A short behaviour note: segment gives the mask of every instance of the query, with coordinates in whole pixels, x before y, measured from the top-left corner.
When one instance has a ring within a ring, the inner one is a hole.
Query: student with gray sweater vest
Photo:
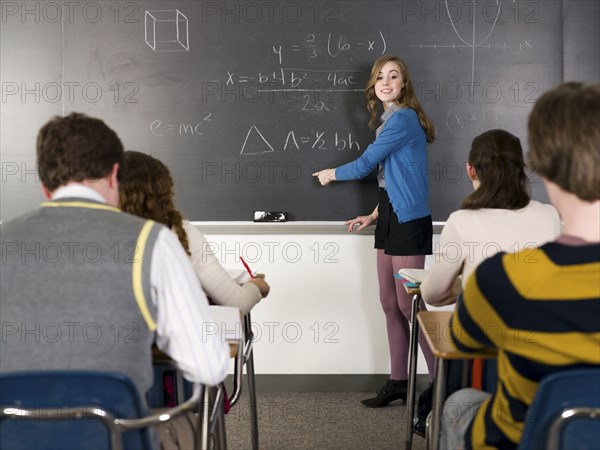
[[[40,130],[37,141],[37,163],[43,190],[49,200],[33,211],[3,223],[1,230],[1,297],[2,339],[0,345],[1,372],[48,370],[91,370],[120,372],[130,377],[143,397],[153,382],[151,347],[153,342],[174,359],[188,380],[214,386],[225,379],[229,363],[229,349],[219,336],[207,332],[204,324],[211,321],[208,302],[185,252],[175,236],[163,226],[122,212],[118,209],[118,172],[124,157],[123,145],[117,135],[101,120],[74,113],[66,117],[55,117]]]

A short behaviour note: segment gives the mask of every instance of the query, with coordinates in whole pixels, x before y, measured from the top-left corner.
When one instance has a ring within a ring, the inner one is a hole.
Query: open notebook
[[[218,305],[210,305],[210,311],[213,321],[209,323],[205,323],[206,333],[211,334],[219,334],[223,342],[229,341],[233,341],[242,339],[243,333],[241,321],[240,312],[238,308]]]
[[[416,285],[420,285],[425,278],[429,270],[425,269],[404,268],[398,271],[398,276]]]

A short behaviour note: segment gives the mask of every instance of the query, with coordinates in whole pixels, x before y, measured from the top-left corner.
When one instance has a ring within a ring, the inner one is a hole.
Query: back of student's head
[[[559,186],[563,190],[574,194],[582,200],[593,201],[600,199],[600,85],[569,82],[558,86],[544,94],[537,102],[530,115],[528,125],[529,157],[532,168],[543,177]]]
[[[495,129],[482,133],[473,140],[468,159],[469,164],[474,168],[480,184],[478,188],[464,200],[461,207],[465,209],[495,208],[504,209],[519,209],[525,207],[531,201],[527,188],[527,179],[522,147],[518,138],[505,130]]]
[[[119,206],[125,212],[161,223],[174,230],[177,234],[182,245],[189,252],[187,237],[182,224],[183,219],[182,215],[177,209],[174,202],[174,183],[169,170],[161,161],[147,154],[134,151],[126,151],[124,168],[119,181]]]
[[[38,170],[42,183],[51,191],[70,182],[77,182],[100,179],[111,173],[115,163],[122,164],[124,151],[122,143],[114,131],[107,126],[102,120],[77,113],[72,113],[65,117],[56,116],[43,126],[38,133],[36,146]]]

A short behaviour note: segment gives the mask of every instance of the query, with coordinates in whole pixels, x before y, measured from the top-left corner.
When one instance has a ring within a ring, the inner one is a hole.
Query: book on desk
[[[425,278],[428,272],[428,269],[403,268],[394,274],[394,278],[406,280],[406,284],[410,287],[418,287],[422,282]]]

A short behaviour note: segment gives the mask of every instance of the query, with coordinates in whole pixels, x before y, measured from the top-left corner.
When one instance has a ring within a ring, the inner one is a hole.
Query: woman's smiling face
[[[383,66],[379,73],[374,87],[376,95],[386,108],[392,104],[396,103],[401,93],[404,86],[404,81],[399,66],[394,62],[390,61],[383,65]]]

